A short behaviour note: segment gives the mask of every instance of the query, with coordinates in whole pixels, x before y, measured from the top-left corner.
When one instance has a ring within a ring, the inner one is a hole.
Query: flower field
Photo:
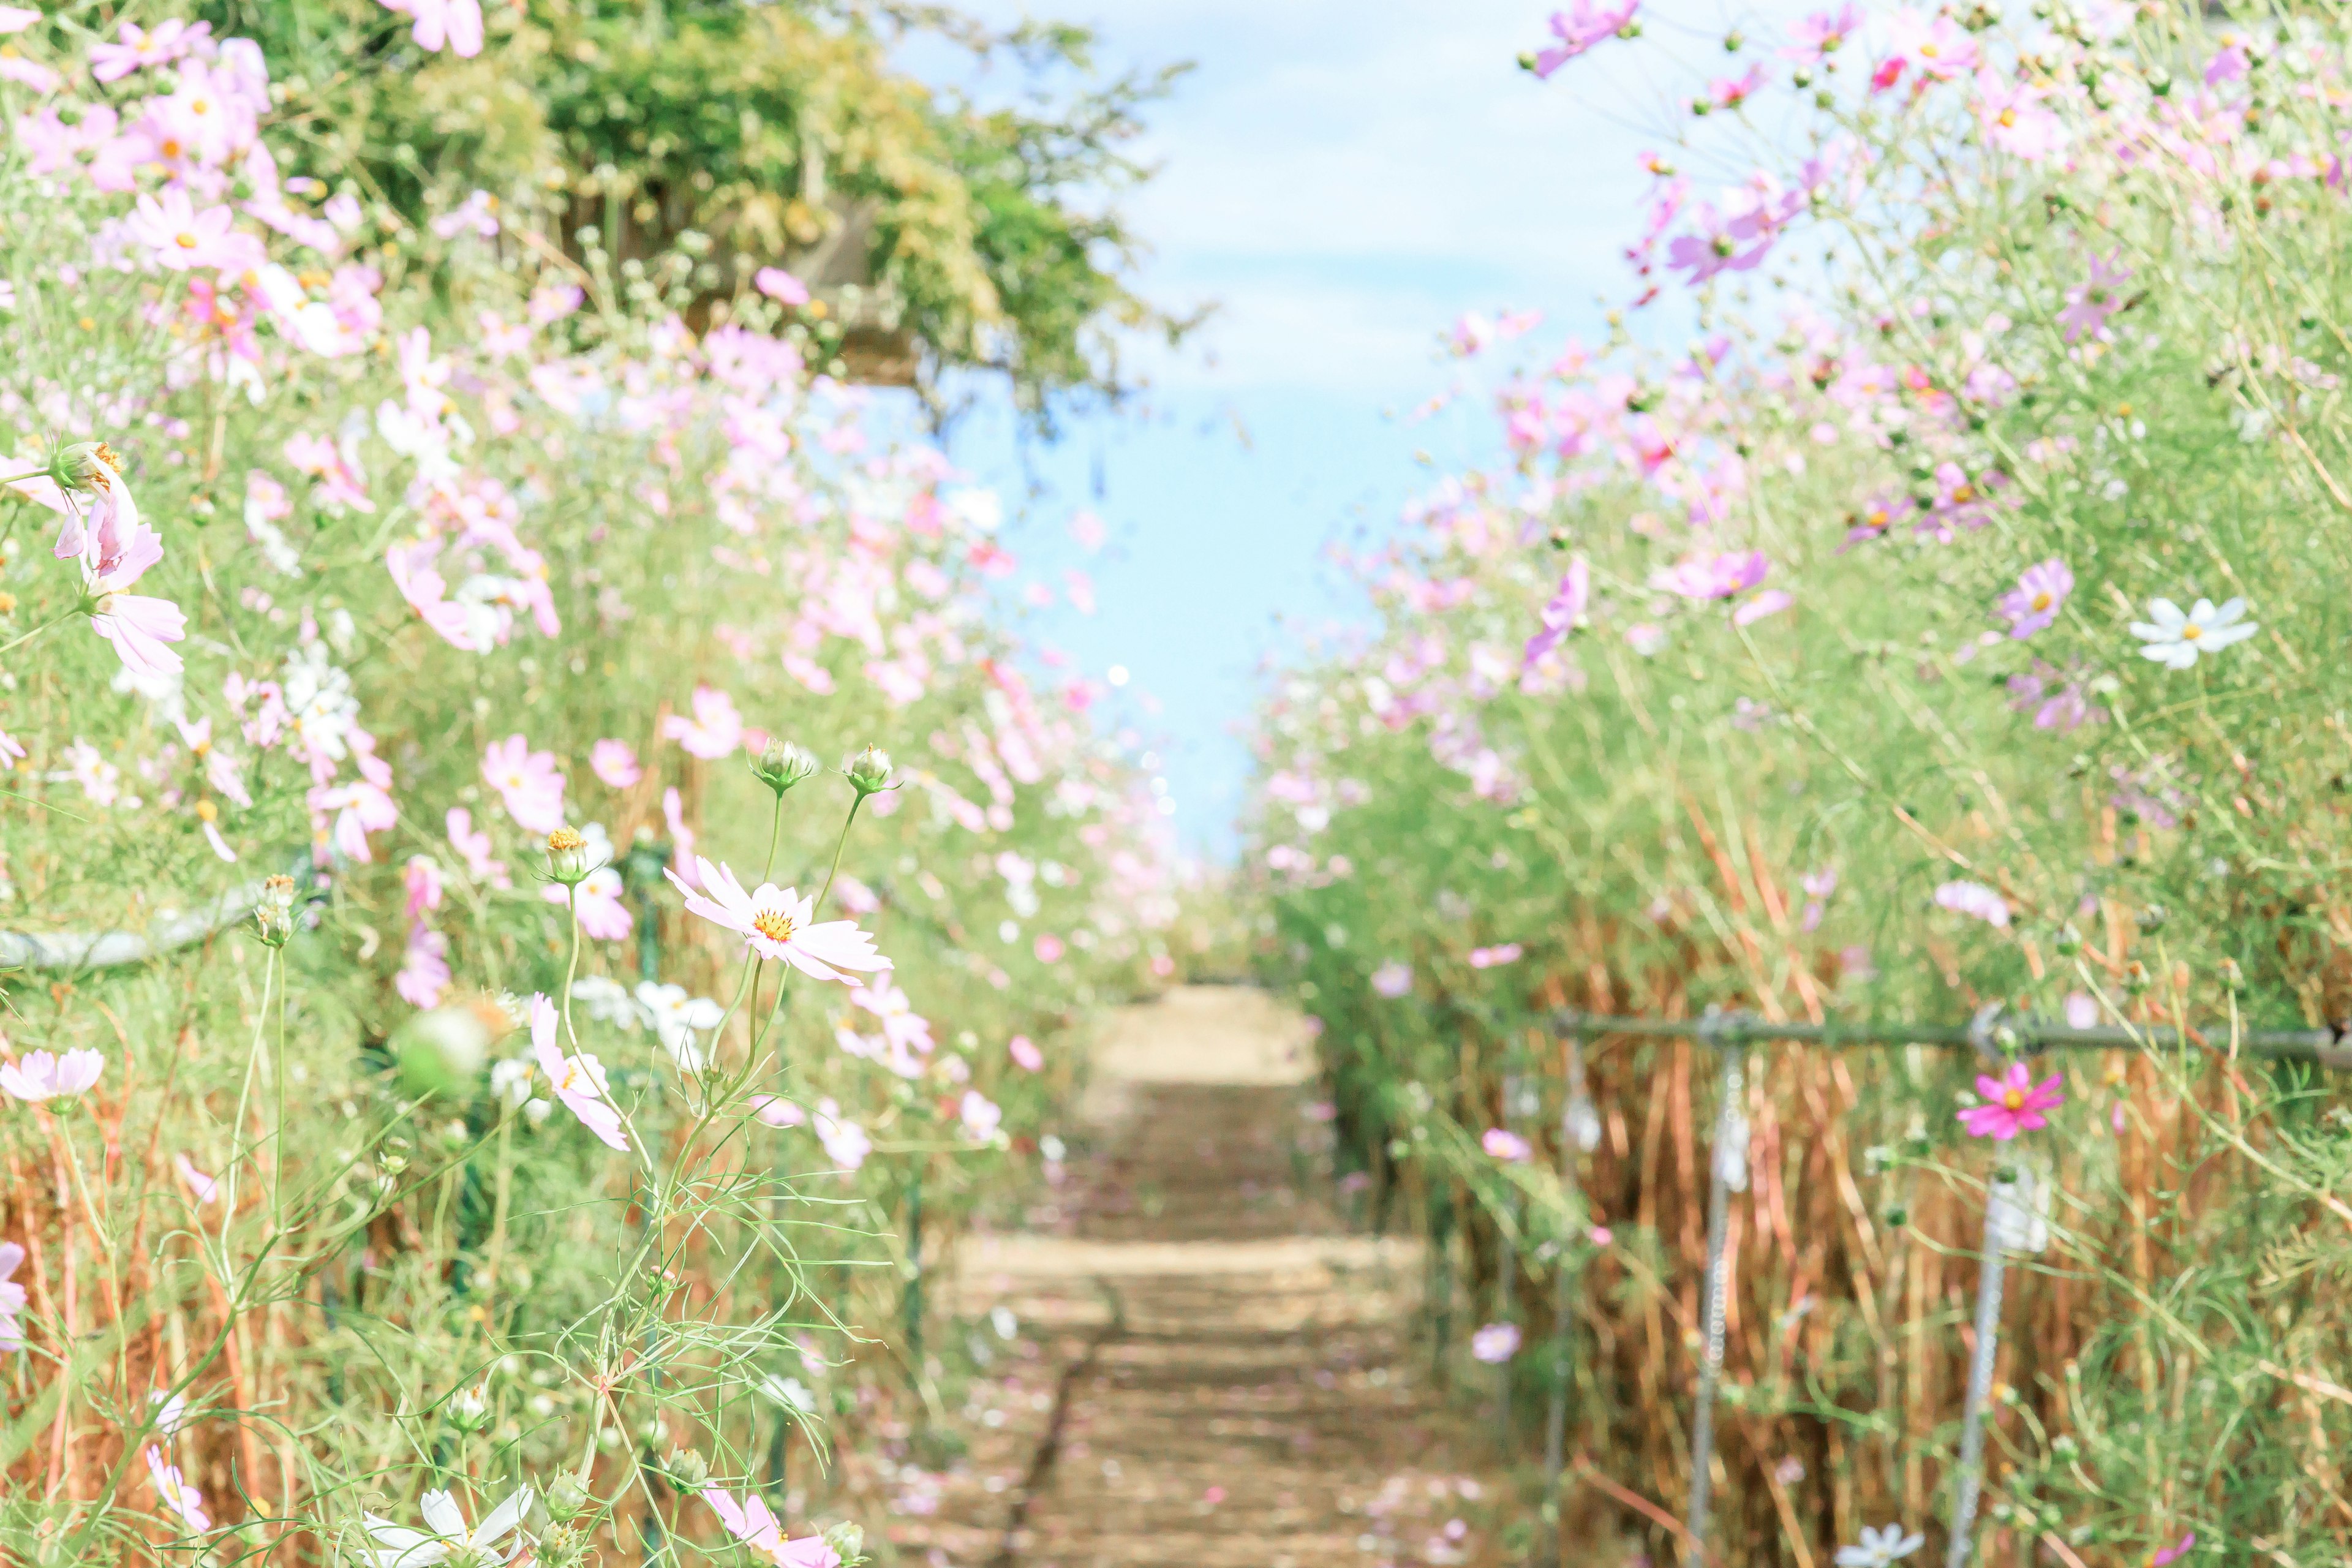
[[[618,254],[562,193],[487,192],[408,159],[417,216],[324,126],[331,83],[290,78],[237,19],[286,26],[323,56],[337,37],[404,83],[532,38],[520,6],[408,3],[144,13],[0,6],[7,364],[0,401],[0,1554],[20,1563],[680,1561],[740,1545],[750,1560],[822,1566],[861,1557],[860,1524],[820,1459],[939,1401],[923,1337],[925,1259],[1059,1154],[1051,1134],[1087,1010],[1168,974],[1169,864],[1139,774],[1089,719],[1090,682],[1048,686],[997,608],[999,507],[845,384],[824,301],[782,265],[719,267],[692,227],[654,254]]]
[[[2348,1124],[2330,1046],[2352,1011],[2345,813],[2349,483],[2346,33],[2333,12],[2061,3],[1840,11],[1689,43],[1628,4],[1566,11],[1524,63],[1558,90],[1631,52],[1681,84],[1607,342],[1562,343],[1528,316],[1465,320],[1455,396],[1484,401],[1504,460],[1439,480],[1360,571],[1379,626],[1276,672],[1263,714],[1251,859],[1274,910],[1259,964],[1318,1018],[1343,1156],[1372,1212],[1421,1228],[1475,1385],[1516,1384],[1508,1441],[1533,1465],[1551,1392],[1563,1387],[1561,1532],[1663,1558],[1736,1563],[2338,1562],[2352,1547],[2345,1480]],[[1722,1288],[1712,1468],[1692,1469],[1713,1279]],[[1774,1041],[1770,1026],[1828,1023],[1942,1041],[1837,1049]],[[1580,1025],[1566,1013],[1694,1023],[1681,1037]],[[2285,1059],[2254,1053],[2261,1029],[2312,1031]],[[2111,1048],[2039,1051],[2053,1029]],[[1710,1489],[1714,1519],[1695,1537],[1687,1502]]]

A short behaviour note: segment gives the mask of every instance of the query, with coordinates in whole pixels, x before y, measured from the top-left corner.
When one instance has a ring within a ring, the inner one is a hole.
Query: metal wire
[[[2051,1049],[2172,1049],[2232,1041],[2228,1024],[2183,1030],[2162,1025],[2078,1028],[2022,1015],[1998,1014],[1962,1025],[1773,1022],[1746,1015],[1721,1015],[1710,1019],[1669,1020],[1595,1015],[1562,1009],[1552,1016],[1557,1032],[1659,1038],[1712,1039],[1733,1045],[1777,1041],[1843,1048],[1918,1045],[1948,1048],[1977,1048],[1988,1042],[1998,1050],[2025,1054]],[[2352,1070],[2352,1028],[2239,1029],[2234,1036],[2236,1053],[2259,1058],[2306,1062],[2329,1070]]]
[[[1738,1103],[1743,1089],[1741,1047],[1710,1026],[1699,1035],[1720,1053],[1719,1106],[1715,1143],[1710,1154],[1710,1183],[1703,1310],[1703,1341],[1699,1384],[1696,1394],[1691,1433],[1691,1478],[1687,1518],[1689,1542],[1685,1556],[1685,1568],[1704,1568],[1711,1499],[1711,1469],[1714,1444],[1714,1410],[1724,1352],[1726,1313],[1725,1269],[1730,1184],[1724,1152],[1735,1142],[1745,1143],[1738,1130],[1745,1121]],[[1716,1025],[1728,1021],[1711,1016],[1704,1024]]]

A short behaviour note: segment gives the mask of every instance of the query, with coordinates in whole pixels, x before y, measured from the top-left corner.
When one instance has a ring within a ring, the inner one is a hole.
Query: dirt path
[[[1000,1307],[1022,1326],[1032,1363],[1006,1380],[1010,1394],[980,1415],[990,1440],[971,1455],[998,1509],[923,1532],[930,1563],[1034,1568],[1308,1568],[1498,1561],[1487,1514],[1493,1493],[1463,1467],[1492,1464],[1486,1447],[1432,1392],[1410,1337],[1420,1260],[1409,1244],[1349,1235],[1332,1209],[1318,1123],[1301,1090],[1310,1059],[1300,1024],[1252,990],[1193,986],[1122,1013],[1102,1047],[1087,1110],[1091,1149],[1075,1161],[1055,1230],[976,1240],[960,1258],[959,1316],[974,1323]]]

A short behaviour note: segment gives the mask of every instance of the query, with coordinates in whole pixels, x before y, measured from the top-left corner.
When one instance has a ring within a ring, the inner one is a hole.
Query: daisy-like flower
[[[2036,1086],[2023,1063],[2011,1063],[2000,1079],[1979,1075],[1976,1084],[1984,1102],[1960,1110],[1958,1118],[1971,1137],[1989,1137],[1999,1142],[2011,1141],[2022,1131],[2040,1130],[2049,1125],[2043,1113],[2063,1102],[2060,1076],[2054,1074]]]
[[[719,1487],[706,1487],[700,1496],[713,1509],[727,1530],[763,1562],[779,1568],[840,1568],[842,1559],[821,1535],[788,1540],[782,1526],[758,1495],[747,1493],[740,1503]]]
[[[533,1489],[524,1486],[491,1510],[478,1527],[469,1530],[453,1496],[445,1490],[427,1491],[418,1501],[425,1531],[399,1525],[373,1514],[362,1514],[363,1525],[373,1544],[372,1568],[434,1568],[455,1558],[469,1563],[503,1560],[499,1548],[518,1528],[534,1500]]]
[[[850,1004],[879,1017],[884,1037],[895,1047],[929,1054],[934,1046],[929,1020],[913,1011],[906,993],[895,984],[885,983],[873,986],[857,985],[850,994]]]
[[[960,1119],[968,1135],[976,1142],[986,1142],[994,1137],[1001,1124],[1003,1114],[1001,1108],[975,1089],[967,1089],[961,1099],[959,1109]]]
[[[15,1063],[0,1064],[0,1089],[22,1102],[38,1102],[62,1097],[79,1097],[95,1085],[104,1070],[104,1058],[95,1049],[76,1049],[58,1057],[46,1050],[30,1051]]]
[[[119,658],[134,675],[171,675],[184,668],[180,656],[165,645],[184,639],[186,618],[173,601],[127,592],[147,570],[163,558],[161,536],[140,521],[128,489],[111,468],[100,464],[91,482],[103,489],[103,499],[94,510],[96,525],[84,538],[80,559],[85,583],[85,607],[98,634],[114,645]]]
[[[1471,1346],[1473,1358],[1486,1364],[1500,1364],[1510,1361],[1521,1346],[1522,1334],[1517,1325],[1507,1322],[1486,1324],[1473,1332]]]
[[[814,921],[814,900],[766,882],[748,894],[730,868],[697,856],[696,868],[705,897],[670,868],[664,873],[685,897],[687,910],[743,935],[747,948],[759,956],[788,963],[814,978],[856,984],[848,971],[873,973],[891,968],[891,961],[875,952],[872,938],[851,921]]]
[[[1888,1568],[1891,1564],[1917,1552],[1925,1543],[1925,1536],[1917,1533],[1906,1534],[1899,1522],[1876,1529],[1864,1527],[1859,1545],[1840,1547],[1833,1557],[1838,1568]]]
[[[178,1468],[164,1461],[160,1448],[150,1445],[145,1453],[146,1461],[163,1504],[192,1531],[202,1532],[211,1529],[211,1521],[204,1508],[200,1492],[184,1478]]]
[[[2186,614],[2168,599],[2158,598],[2149,601],[2150,622],[2132,623],[2129,631],[2142,642],[2141,656],[2177,670],[2193,668],[2201,653],[2210,653],[2251,637],[2259,629],[2258,624],[2244,620],[2244,599],[2232,597],[2218,608],[2201,596]]]
[[[2011,625],[2011,638],[2023,640],[2052,625],[2075,583],[2072,572],[2063,561],[2053,558],[2027,568],[2019,577],[2017,588],[1999,600],[1997,610]]]
[[[598,1058],[591,1053],[564,1054],[556,1043],[559,1013],[544,994],[533,994],[530,1024],[533,1058],[551,1080],[556,1096],[593,1134],[615,1150],[625,1151],[630,1147],[618,1109],[611,1102],[605,1075]]]
[[[591,748],[591,768],[598,779],[611,788],[623,791],[633,786],[642,778],[642,768],[633,748],[623,740],[599,739]]]

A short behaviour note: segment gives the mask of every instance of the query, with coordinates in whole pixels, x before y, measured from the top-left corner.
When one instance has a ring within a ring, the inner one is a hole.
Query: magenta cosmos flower
[[[16,1062],[0,1065],[0,1088],[20,1101],[33,1102],[80,1096],[96,1084],[104,1070],[104,1059],[96,1049],[76,1049],[57,1057],[45,1049],[28,1052]]]
[[[1548,78],[1563,65],[1612,37],[1626,36],[1638,10],[1640,0],[1622,0],[1622,5],[1604,0],[1578,0],[1569,10],[1554,14],[1548,24],[1558,43],[1535,53],[1532,68],[1538,78]]]
[[[850,921],[815,922],[813,899],[767,882],[747,894],[730,868],[697,856],[696,867],[705,897],[670,868],[664,873],[683,893],[688,910],[744,936],[747,949],[761,957],[787,963],[815,978],[856,984],[850,972],[872,973],[891,968],[891,961],[874,951],[873,939]]]
[[[2039,1130],[2049,1125],[2043,1113],[2063,1102],[2060,1076],[2054,1074],[2036,1086],[2023,1063],[2011,1063],[2000,1079],[1980,1075],[1976,1083],[1985,1102],[1963,1110],[1958,1115],[1969,1135],[2007,1142],[2023,1131]]]
[[[2053,558],[2027,568],[2019,577],[2017,588],[1998,601],[1998,612],[2010,621],[2012,639],[2024,639],[2052,625],[2075,583],[2072,572],[2063,560]]]

